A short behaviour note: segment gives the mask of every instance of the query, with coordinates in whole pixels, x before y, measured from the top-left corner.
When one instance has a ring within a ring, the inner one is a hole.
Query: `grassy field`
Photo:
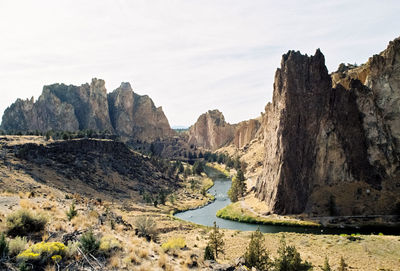
[[[268,225],[293,226],[310,227],[320,227],[320,225],[314,222],[295,219],[279,218],[260,216],[253,213],[247,209],[242,207],[240,202],[236,202],[229,205],[222,209],[217,212],[217,217],[242,222],[259,224]]]

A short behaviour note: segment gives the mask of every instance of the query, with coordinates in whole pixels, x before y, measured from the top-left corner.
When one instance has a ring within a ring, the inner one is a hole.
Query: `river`
[[[175,214],[176,217],[187,221],[206,226],[213,226],[214,220],[220,228],[230,229],[244,231],[254,231],[259,227],[261,232],[267,233],[290,232],[320,234],[343,234],[341,233],[349,234],[358,232],[363,233],[372,233],[351,229],[329,228],[292,227],[288,226],[264,225],[260,225],[234,221],[218,218],[216,215],[217,211],[231,203],[227,193],[231,185],[231,180],[220,176],[214,175],[214,186],[209,189],[208,193],[215,195],[215,201],[201,208],[186,211]]]

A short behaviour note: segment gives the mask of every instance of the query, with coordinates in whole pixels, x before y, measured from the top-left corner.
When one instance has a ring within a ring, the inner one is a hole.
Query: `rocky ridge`
[[[306,212],[315,215],[339,215],[394,214],[397,210],[400,187],[399,137],[400,129],[399,99],[400,93],[400,39],[395,39],[381,55],[374,56],[365,64],[360,67],[346,67],[341,65],[339,71],[331,75],[327,71],[323,54],[318,49],[314,56],[303,55],[298,52],[290,51],[282,57],[281,68],[277,70],[275,77],[273,101],[267,105],[262,124],[265,141],[265,156],[262,174],[258,178],[256,189],[256,196],[267,203],[270,212],[282,214]]]
[[[42,93],[36,103],[33,99],[25,100],[19,99],[4,111],[1,129],[18,131],[35,130],[43,131],[54,130],[61,130],[70,131],[85,130],[106,131],[113,132],[123,137],[132,138],[144,141],[149,141],[170,136],[174,134],[163,112],[161,107],[156,107],[151,99],[146,95],[142,96],[134,93],[129,83],[122,83],[120,87],[108,94],[106,89],[104,80],[94,78],[91,83],[78,86],[59,84],[44,86]]]
[[[4,160],[9,166],[27,174],[39,183],[48,185],[69,193],[80,193],[92,197],[123,199],[129,198],[133,195],[137,196],[144,191],[155,193],[162,189],[166,190],[179,187],[179,183],[175,180],[170,179],[165,173],[161,172],[151,163],[150,159],[131,151],[124,143],[110,140],[86,139],[72,140],[41,144],[34,143],[10,144],[7,138],[0,138],[0,144],[6,153]]]

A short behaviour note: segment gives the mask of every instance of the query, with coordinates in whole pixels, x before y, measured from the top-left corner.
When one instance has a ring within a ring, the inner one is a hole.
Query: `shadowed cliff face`
[[[264,133],[266,152],[263,171],[257,182],[256,193],[258,198],[267,202],[271,212],[284,214],[307,212],[316,215],[329,215],[390,214],[394,212],[400,185],[399,143],[400,121],[399,115],[400,75],[399,61],[400,47],[399,40],[394,40],[380,56],[375,56],[362,66],[340,71],[329,76],[321,53],[318,49],[315,55],[310,57],[291,51],[282,58],[281,68],[277,70],[275,78],[273,102],[267,106],[262,122]],[[332,81],[335,87],[330,86]]]
[[[6,130],[38,130],[42,131],[53,130],[61,130],[72,131],[88,129],[99,131],[109,131],[125,137],[148,141],[173,135],[172,131],[161,107],[156,108],[152,100],[147,96],[141,96],[134,93],[128,83],[122,83],[120,88],[107,95],[104,80],[94,78],[91,83],[79,86],[56,84],[45,86],[42,93],[37,102],[19,99],[4,112],[2,123],[2,128]]]

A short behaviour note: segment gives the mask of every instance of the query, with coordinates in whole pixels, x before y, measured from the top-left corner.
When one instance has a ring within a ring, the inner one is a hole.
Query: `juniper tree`
[[[224,244],[223,235],[225,235],[221,232],[220,231],[218,226],[217,226],[215,221],[214,220],[214,225],[212,230],[209,235],[209,240],[208,245],[212,250],[215,256],[215,259],[217,259],[219,253],[224,253]]]
[[[245,263],[246,267],[254,267],[258,269],[256,270],[266,270],[264,271],[270,270],[271,264],[268,253],[264,245],[264,237],[262,233],[260,231],[258,227],[256,231],[256,232],[252,233],[250,242],[244,255]]]

